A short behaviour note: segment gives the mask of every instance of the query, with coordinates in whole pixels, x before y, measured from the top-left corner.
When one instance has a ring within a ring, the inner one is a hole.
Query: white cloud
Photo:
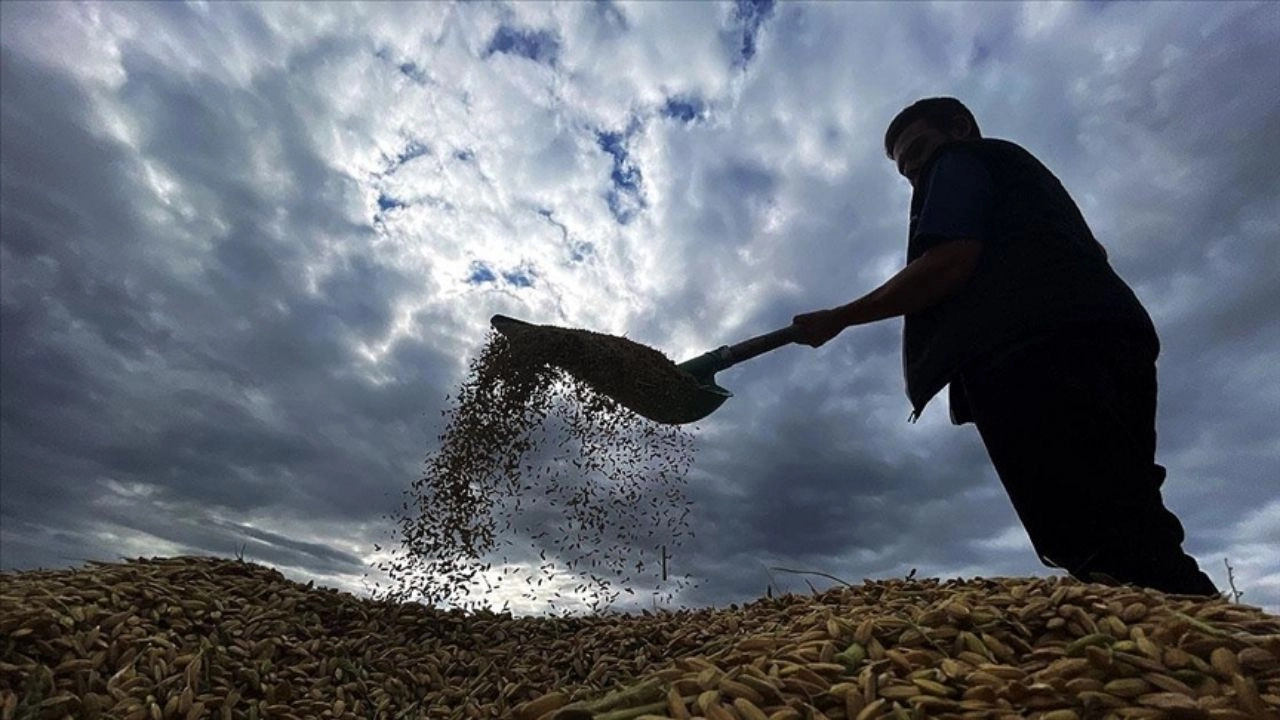
[[[983,539],[975,540],[973,543],[984,549],[995,551],[1015,551],[1024,552],[1032,550],[1026,531],[1020,526],[1008,526],[997,534]]]
[[[1255,544],[1260,546],[1270,544],[1273,548],[1280,547],[1280,499],[1273,499],[1262,506],[1252,511],[1239,521],[1235,527],[1236,541],[1247,544]]]

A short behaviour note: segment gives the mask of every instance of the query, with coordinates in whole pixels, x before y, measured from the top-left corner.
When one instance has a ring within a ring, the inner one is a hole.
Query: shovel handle
[[[714,377],[715,373],[787,344],[798,342],[801,337],[798,326],[793,325],[746,340],[731,346],[725,345],[680,364],[677,367],[695,378],[705,386],[714,386]]]
[[[749,339],[727,347],[727,359],[730,365],[745,361],[788,344],[798,342],[800,338],[799,327],[793,323],[792,325]]]

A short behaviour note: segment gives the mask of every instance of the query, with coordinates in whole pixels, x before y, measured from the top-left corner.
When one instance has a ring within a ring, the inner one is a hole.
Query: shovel
[[[635,380],[627,387],[617,387],[617,373],[577,366],[563,368],[580,380],[607,394],[625,407],[653,421],[666,424],[683,424],[697,421],[711,414],[734,394],[715,383],[715,373],[764,353],[800,340],[799,327],[792,325],[735,344],[722,346],[679,364],[671,363],[665,374],[672,379],[662,387],[642,386]],[[550,333],[563,332],[561,328],[537,325],[501,315],[491,317],[491,325],[505,336],[513,337],[518,333],[524,341],[536,341],[538,332]],[[623,338],[596,336],[609,338],[611,349],[630,344],[640,351],[646,349]],[[583,342],[602,342],[584,333],[581,337]]]

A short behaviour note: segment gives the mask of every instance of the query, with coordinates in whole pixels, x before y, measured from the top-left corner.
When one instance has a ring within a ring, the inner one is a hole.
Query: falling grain
[[[539,333],[492,333],[448,410],[446,428],[422,478],[412,484],[396,520],[398,546],[392,559],[379,565],[394,584],[379,595],[394,600],[413,598],[441,606],[485,607],[500,593],[516,585],[524,599],[556,606],[555,594],[567,589],[594,611],[610,606],[622,593],[645,588],[669,598],[691,584],[684,575],[661,576],[664,548],[672,553],[694,534],[689,528],[690,504],[684,494],[685,477],[693,457],[692,436],[681,427],[656,423],[631,412],[614,398],[638,402],[692,381],[660,353],[628,340],[586,331],[538,326]]]

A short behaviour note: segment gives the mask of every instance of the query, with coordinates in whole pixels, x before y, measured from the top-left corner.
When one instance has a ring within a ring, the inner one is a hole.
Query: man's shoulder
[[[1041,176],[1047,169],[1034,155],[1017,143],[1000,138],[985,137],[976,139],[952,141],[940,146],[924,168],[924,174],[930,178],[928,186],[932,187],[933,181],[943,171],[952,182],[985,184],[999,178],[1034,176]]]
[[[987,160],[1006,158],[1013,156],[1032,157],[1030,153],[1019,145],[1010,141],[997,138],[980,138],[952,141],[939,147],[933,160],[939,161],[945,158],[953,159],[963,157]]]
[[[1005,155],[1018,155],[1028,157],[1035,157],[1032,153],[1020,144],[1003,138],[985,137],[978,139],[954,143],[956,149],[988,154]]]
[[[944,146],[938,154],[955,156],[966,155],[980,159],[991,172],[1002,176],[1010,171],[1038,173],[1049,170],[1042,161],[1026,148],[1015,142],[1001,138],[985,137],[977,139],[954,142]]]
[[[1005,165],[1001,159],[1021,148],[1006,141],[988,138],[951,141],[939,147],[929,162],[926,171],[931,175],[943,167],[949,177],[967,180],[982,177],[990,177],[989,173],[997,172]]]
[[[1023,152],[1027,152],[1025,148],[1017,142],[1003,138],[993,137],[984,137],[975,141],[981,144],[991,146],[1015,149]]]

